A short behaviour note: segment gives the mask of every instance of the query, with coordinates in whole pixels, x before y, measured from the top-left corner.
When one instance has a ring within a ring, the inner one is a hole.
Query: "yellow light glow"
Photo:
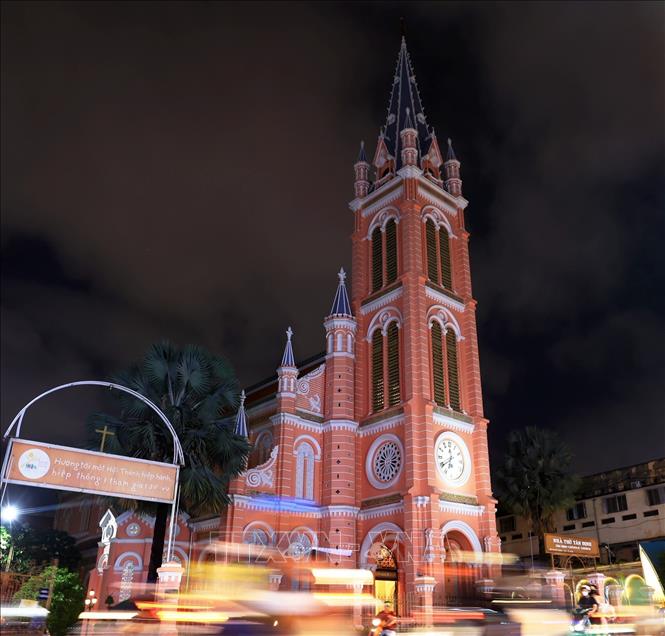
[[[315,579],[315,584],[326,584],[330,585],[339,584],[349,585],[356,584],[371,585],[374,581],[373,573],[369,570],[363,569],[349,569],[327,568],[312,568],[311,571]]]
[[[130,620],[139,614],[138,612],[130,611],[83,611],[79,616],[79,620],[115,620],[119,621],[126,620]]]
[[[183,612],[176,610],[162,610],[157,613],[158,617],[161,621],[172,622],[180,622],[213,623],[226,622],[229,618],[228,614],[214,611],[201,611],[193,612],[187,611]]]

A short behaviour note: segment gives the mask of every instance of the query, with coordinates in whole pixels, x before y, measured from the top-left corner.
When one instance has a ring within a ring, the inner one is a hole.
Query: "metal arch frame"
[[[184,455],[177,433],[171,423],[161,409],[150,400],[141,394],[127,387],[112,382],[92,380],[81,380],[53,387],[34,398],[21,409],[14,418],[3,436],[3,440],[9,437],[16,426],[16,437],[20,436],[22,421],[27,410],[35,403],[47,395],[69,388],[80,386],[100,386],[111,389],[115,389],[129,394],[143,402],[157,414],[172,435],[173,441],[173,464],[180,466],[185,466]],[[171,559],[173,548],[173,537],[177,503],[179,499],[180,492],[179,483],[177,483],[175,496],[171,508],[171,518],[169,526],[169,537],[167,547],[167,561]],[[2,493],[0,501],[4,500],[4,496],[7,484],[4,480],[5,461],[3,463],[2,478],[3,476]]]

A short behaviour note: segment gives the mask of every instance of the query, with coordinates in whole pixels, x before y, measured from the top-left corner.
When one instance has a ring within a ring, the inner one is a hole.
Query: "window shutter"
[[[446,344],[448,379],[449,395],[450,405],[456,412],[461,410],[459,386],[458,364],[457,357],[457,348],[456,335],[452,329],[448,328],[446,335]]]
[[[373,411],[379,411],[383,409],[384,403],[383,357],[383,337],[379,328],[374,333],[372,339],[372,407]]]
[[[437,404],[441,406],[446,406],[445,393],[445,385],[443,361],[442,329],[439,323],[434,321],[431,328],[432,362],[433,383],[434,393],[434,399]]]
[[[434,224],[432,220],[428,219],[425,224],[426,234],[427,269],[429,279],[438,284],[437,258],[436,249],[436,232]]]
[[[452,275],[451,266],[450,245],[450,241],[448,233],[445,227],[441,226],[439,230],[439,240],[440,258],[442,285],[447,289],[452,290]]]
[[[387,337],[388,380],[388,405],[393,406],[399,404],[401,399],[400,390],[399,348],[399,329],[396,323],[392,322],[388,328]]]
[[[382,268],[383,264],[382,251],[382,234],[380,228],[377,227],[372,234],[372,292],[378,291],[382,287],[383,281]]]
[[[397,258],[397,225],[394,219],[390,219],[386,225],[385,231],[386,239],[386,285],[396,281],[398,273]]]

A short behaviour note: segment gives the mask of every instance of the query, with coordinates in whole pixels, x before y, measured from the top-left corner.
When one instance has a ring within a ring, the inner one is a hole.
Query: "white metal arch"
[[[35,403],[47,395],[69,388],[80,386],[102,386],[111,389],[116,389],[129,394],[142,401],[148,406],[158,415],[172,435],[174,448],[173,463],[175,464],[184,465],[184,456],[180,442],[176,432],[172,425],[164,413],[150,400],[136,391],[115,383],[106,381],[85,380],[83,381],[77,381],[51,388],[36,397],[23,407],[15,417],[2,438],[7,438],[11,433],[15,425],[16,427],[16,436],[20,436],[22,421],[27,410]]]

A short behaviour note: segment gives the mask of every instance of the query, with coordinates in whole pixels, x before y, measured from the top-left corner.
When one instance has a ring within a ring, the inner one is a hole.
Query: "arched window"
[[[384,405],[383,348],[383,338],[380,328],[374,332],[372,339],[372,410],[376,412],[382,410]]]
[[[450,240],[448,232],[444,226],[440,226],[438,234],[439,234],[439,248],[441,272],[441,285],[447,289],[452,290],[452,274],[451,267],[450,244]]]
[[[447,289],[452,290],[452,269],[451,260],[450,237],[448,230],[444,225],[440,225],[437,231],[435,223],[430,217],[425,221],[425,235],[426,255],[427,277],[433,282],[441,285]]]
[[[389,326],[387,332],[387,369],[388,391],[388,407],[398,405],[401,399],[400,392],[399,348],[399,329],[396,322],[392,322]]]
[[[442,331],[441,326],[437,320],[432,323],[431,334],[432,358],[432,367],[434,394],[434,399],[437,404],[441,406],[445,406],[446,402],[445,379],[444,375],[443,354]]]
[[[436,230],[434,222],[428,218],[425,224],[427,259],[427,268],[428,278],[433,282],[438,283],[437,253],[436,238]]]
[[[387,326],[385,338],[380,329],[376,329],[372,334],[371,345],[372,410],[376,412],[388,407],[396,406],[401,402],[399,336],[399,325],[394,321]]]
[[[311,445],[306,442],[302,442],[296,450],[296,480],[295,497],[314,500],[314,492],[313,488],[314,482],[314,462],[315,454]]]
[[[432,321],[431,332],[432,369],[433,397],[435,402],[441,406],[450,407],[457,412],[461,411],[457,346],[457,337],[455,331],[448,326],[444,337],[442,328],[439,321]]]
[[[386,284],[388,285],[396,281],[398,272],[397,247],[397,225],[395,219],[390,219],[387,223],[385,229],[385,241],[386,263]]]
[[[378,291],[383,285],[383,241],[381,229],[378,227],[373,231],[371,240],[372,244],[372,292]]]
[[[452,329],[448,329],[446,335],[446,350],[448,378],[450,406],[456,411],[461,411],[458,368],[457,353],[457,344],[456,335]]]
[[[260,465],[268,461],[273,445],[273,437],[271,432],[267,431],[260,434],[260,435],[256,445],[257,450],[256,461],[256,465]]]

